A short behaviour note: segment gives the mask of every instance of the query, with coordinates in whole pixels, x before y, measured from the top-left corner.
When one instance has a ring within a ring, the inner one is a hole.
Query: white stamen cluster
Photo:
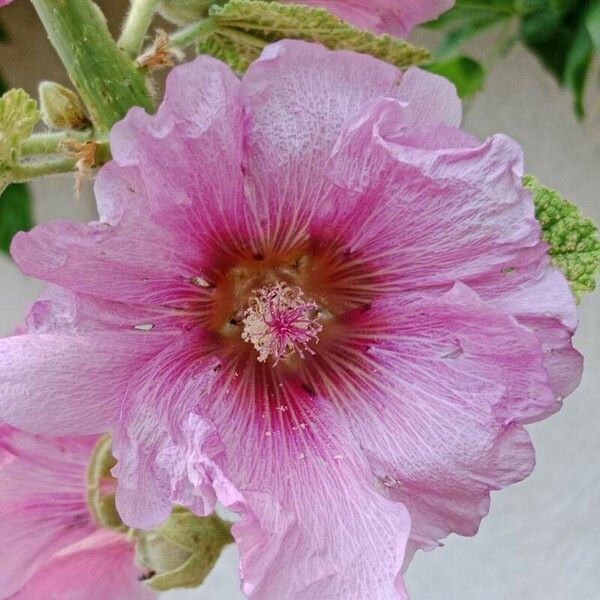
[[[304,359],[303,350],[314,353],[307,345],[313,340],[318,341],[318,333],[323,329],[317,318],[317,304],[313,301],[305,301],[301,288],[289,286],[282,282],[258,290],[250,300],[248,307],[244,313],[242,339],[253,344],[258,353],[258,360],[263,363],[271,356],[275,364],[297,352]]]

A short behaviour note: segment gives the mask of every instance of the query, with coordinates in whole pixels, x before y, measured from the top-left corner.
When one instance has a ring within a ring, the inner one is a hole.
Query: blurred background
[[[525,482],[493,495],[491,512],[475,539],[449,537],[445,547],[428,554],[418,554],[406,575],[412,600],[599,600],[600,589],[600,291],[583,299],[581,306],[581,325],[575,344],[587,359],[582,385],[566,402],[562,411],[546,422],[528,427],[537,450],[537,469]],[[468,102],[464,129],[482,138],[499,131],[514,137],[524,147],[527,170],[577,204],[585,214],[600,223],[600,107],[592,89],[585,121],[575,120],[570,93],[558,87],[554,79],[542,69],[534,56],[517,45],[490,69],[483,91]],[[7,45],[0,46],[0,70],[9,86],[23,87],[35,97],[38,82],[44,78],[67,84],[64,72],[28,2],[18,1],[2,11],[3,25],[10,38]],[[39,223],[59,218],[86,220],[96,218],[91,185],[87,184],[80,200],[74,198],[72,176],[40,180],[32,184],[34,221]],[[39,284],[22,276],[6,255],[0,255],[0,335],[10,334],[22,318],[26,306],[40,290]],[[242,600],[237,577],[236,549],[229,547],[201,590],[166,593],[163,600]],[[477,58],[487,56],[492,39],[487,35],[467,43],[468,54]],[[111,24],[119,24],[126,2],[109,0],[98,3],[105,9]],[[416,31],[411,40],[431,48],[440,40],[438,32]]]

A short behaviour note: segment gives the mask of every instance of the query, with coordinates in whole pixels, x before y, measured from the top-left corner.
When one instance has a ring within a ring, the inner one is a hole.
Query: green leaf
[[[581,118],[585,115],[584,99],[585,86],[593,55],[593,46],[592,39],[583,22],[578,29],[568,53],[565,67],[564,80],[564,84],[574,93],[574,106],[577,117]]]
[[[11,184],[0,195],[0,251],[8,253],[11,241],[15,234],[20,231],[31,229],[33,225],[32,216],[32,206],[31,197],[28,188],[25,184]]]
[[[554,264],[562,270],[570,284],[575,298],[579,301],[583,293],[593,291],[596,285],[595,276],[600,270],[600,240],[597,227],[591,219],[584,218],[576,206],[562,198],[559,193],[543,185],[533,176],[525,176],[524,181],[525,187],[532,193],[536,209],[536,217],[541,225],[543,238],[549,245],[549,253]]]
[[[5,165],[13,164],[17,160],[20,143],[31,135],[34,127],[40,119],[40,114],[37,108],[37,103],[23,89],[11,89],[0,97],[0,170]]]
[[[475,18],[470,19],[463,23],[457,28],[447,33],[435,52],[436,59],[441,59],[451,55],[457,51],[465,42],[486,30],[505,21],[510,15],[492,13],[488,14],[478,14]]]
[[[589,34],[596,49],[600,49],[600,0],[593,0],[590,4],[586,13],[585,20],[586,27]]]
[[[283,39],[297,39],[320,43],[331,49],[347,49],[369,54],[403,68],[422,63],[431,58],[428,51],[414,46],[402,40],[386,35],[377,35],[356,29],[324,10],[303,6],[258,0],[232,0],[224,6],[213,6],[210,12],[213,28],[199,45],[199,50],[226,61],[239,71],[243,71],[251,62],[257,58],[265,45]]]
[[[435,62],[427,64],[423,68],[431,72],[445,77],[455,84],[459,96],[464,99],[473,95],[482,90],[485,80],[485,70],[478,62],[471,58],[466,56],[458,56],[448,60]]]

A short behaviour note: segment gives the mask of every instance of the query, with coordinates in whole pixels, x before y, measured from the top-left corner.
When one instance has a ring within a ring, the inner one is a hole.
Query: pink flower
[[[0,0],[0,7],[6,6],[12,2],[14,0]]]
[[[86,503],[86,469],[96,437],[70,438],[49,438],[23,433],[5,425],[0,425],[0,555],[0,598],[15,600],[47,600],[54,597],[63,600],[149,600],[157,596],[137,580],[140,572],[134,565],[134,547],[121,533],[102,529],[94,522]]]
[[[387,33],[402,36],[408,35],[415,26],[434,19],[454,5],[454,0],[300,0],[296,3],[317,7],[325,8],[343,20],[347,21],[357,27],[379,33]],[[297,0],[284,0],[284,2],[292,2]]]
[[[242,515],[233,532],[240,547],[243,588],[247,596],[270,600],[406,599],[400,568],[417,547],[432,548],[451,531],[472,536],[489,507],[489,492],[524,478],[533,468],[534,452],[523,424],[550,416],[579,381],[582,359],[570,344],[577,316],[565,277],[550,264],[529,195],[521,185],[522,157],[516,142],[498,134],[482,143],[459,130],[461,107],[454,88],[444,79],[413,68],[405,73],[369,56],[288,40],[268,47],[240,82],[225,65],[205,55],[171,72],[164,102],[154,117],[134,108],[111,132],[112,162],[102,169],[95,184],[101,222],[84,225],[61,220],[17,236],[11,251],[24,272],[55,284],[31,310],[28,334],[0,340],[0,417],[27,430],[65,435],[112,431],[119,483],[116,502],[127,525],[149,528],[167,518],[173,501],[208,515],[217,499]]]

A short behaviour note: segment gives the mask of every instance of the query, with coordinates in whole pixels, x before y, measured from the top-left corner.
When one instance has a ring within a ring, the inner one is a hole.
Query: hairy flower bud
[[[78,96],[71,90],[57,83],[49,81],[42,81],[39,87],[40,106],[42,114],[42,119],[47,126],[58,129],[65,129],[78,130],[86,128],[90,125],[90,121]]]
[[[215,4],[224,4],[216,0],[163,0],[160,5],[159,11],[164,18],[179,25],[185,25],[205,17],[208,15],[208,9]]]
[[[227,524],[215,514],[208,517],[199,517],[181,507],[175,507],[169,518],[160,526],[152,530],[138,532],[139,537],[137,545],[137,561],[148,573],[146,580],[147,585],[158,591],[162,591],[183,587],[192,588],[200,585],[213,568],[224,546],[233,541]]]

